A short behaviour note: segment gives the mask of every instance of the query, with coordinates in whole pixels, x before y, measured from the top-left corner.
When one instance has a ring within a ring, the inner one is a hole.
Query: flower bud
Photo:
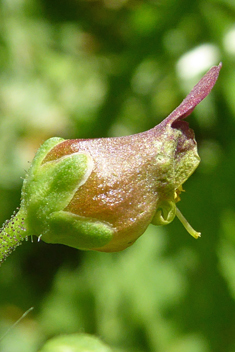
[[[177,216],[192,236],[196,238],[200,236],[187,222],[176,206],[184,183],[198,166],[200,160],[197,151],[197,146],[193,132],[184,119],[192,112],[196,105],[208,95],[217,80],[221,65],[214,67],[204,76],[183,101],[169,116],[158,125],[146,132],[124,137],[89,139],[64,140],[60,138],[52,138],[48,140],[39,148],[23,184],[21,208],[17,215],[19,219],[24,218],[24,224],[27,234],[34,235],[49,243],[58,243],[85,250],[89,249],[109,252],[122,250],[134,243],[137,238],[142,235],[150,223],[157,225],[164,225],[169,223]],[[2,232],[10,232],[9,227]]]

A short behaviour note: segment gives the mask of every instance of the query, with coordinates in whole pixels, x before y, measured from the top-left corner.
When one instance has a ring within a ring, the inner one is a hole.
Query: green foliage
[[[54,338],[48,341],[39,352],[112,352],[110,348],[103,344],[99,339],[94,337],[87,334],[74,334],[70,335],[63,335]]]
[[[141,1],[129,0],[66,1],[20,0],[16,2],[1,0],[0,5],[0,194],[1,223],[10,216],[19,203],[22,180],[32,158],[43,141],[51,137],[74,138],[100,137],[125,135],[146,130],[159,122],[175,108],[207,69],[222,60],[223,68],[218,82],[212,93],[195,111],[189,122],[197,137],[202,164],[185,186],[188,193],[180,195],[183,201],[180,206],[183,212],[202,233],[202,238],[197,241],[185,235],[185,230],[176,221],[166,228],[150,227],[145,235],[131,248],[116,254],[81,252],[71,248],[27,241],[2,266],[0,272],[0,337],[31,305],[36,308],[0,342],[0,352],[37,352],[47,340],[54,335],[80,332],[93,333],[119,352],[232,352],[235,348],[234,328],[235,322],[235,227],[234,220],[235,208],[234,185],[235,155],[235,89],[234,2],[225,0],[177,1]]]

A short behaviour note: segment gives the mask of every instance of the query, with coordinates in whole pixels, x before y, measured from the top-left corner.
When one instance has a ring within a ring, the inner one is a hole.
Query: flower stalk
[[[7,219],[0,230],[0,264],[18,247],[27,236],[27,231],[25,227],[24,226],[24,215],[21,209],[17,212],[14,212],[9,221]]]

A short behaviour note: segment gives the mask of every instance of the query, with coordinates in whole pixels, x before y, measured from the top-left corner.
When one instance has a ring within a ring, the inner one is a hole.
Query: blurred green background
[[[4,222],[19,205],[22,180],[37,149],[48,137],[79,138],[118,136],[140,132],[155,126],[175,108],[208,69],[222,60],[223,66],[218,82],[209,97],[198,106],[190,118],[190,125],[195,132],[202,161],[196,172],[187,182],[179,207],[195,229],[202,232],[202,238],[197,241],[190,237],[177,219],[166,228],[150,226],[144,235],[130,248],[122,252],[113,254],[84,252],[63,246],[28,241],[18,248],[0,268],[0,338],[31,305],[35,309],[6,335],[0,343],[0,352],[35,352],[51,337],[64,333],[85,332],[97,335],[117,352],[235,352],[235,99],[235,2],[231,0],[202,0],[198,1],[180,0],[60,0],[0,0],[0,223]]]

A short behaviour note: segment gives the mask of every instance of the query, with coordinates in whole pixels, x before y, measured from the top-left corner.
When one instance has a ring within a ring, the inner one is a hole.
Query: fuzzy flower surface
[[[42,145],[37,152],[23,184],[21,206],[14,218],[5,223],[0,234],[0,246],[3,260],[9,253],[25,236],[36,235],[40,239],[48,243],[59,243],[80,249],[110,252],[123,250],[135,242],[144,232],[150,223],[157,225],[164,225],[169,223],[177,216],[192,236],[196,238],[200,236],[187,222],[176,206],[184,183],[196,169],[200,161],[194,134],[185,119],[194,109],[209,93],[217,80],[221,65],[211,68],[176,109],[158,125],[146,132],[123,137],[88,139],[65,140],[61,138],[51,138]]]

